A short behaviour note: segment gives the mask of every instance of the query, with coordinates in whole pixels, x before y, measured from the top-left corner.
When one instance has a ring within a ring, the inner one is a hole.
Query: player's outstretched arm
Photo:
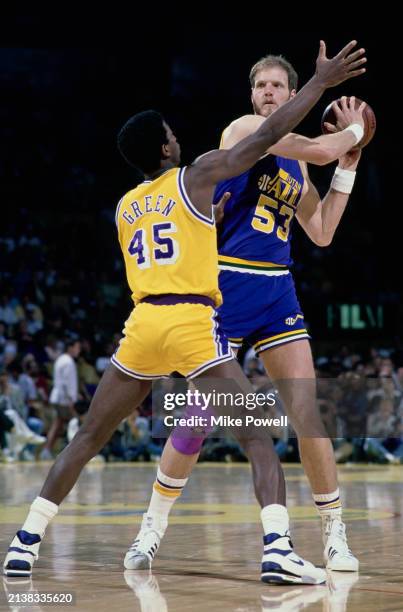
[[[189,194],[196,206],[201,205],[202,209],[209,206],[206,197],[211,197],[211,187],[221,180],[240,174],[251,167],[265,152],[272,145],[289,132],[301,121],[320,98],[326,89],[365,72],[365,68],[359,68],[364,62],[361,49],[352,53],[352,49],[357,45],[356,41],[352,41],[347,45],[334,57],[330,59],[326,57],[326,50],[325,43],[321,40],[318,57],[316,61],[316,72],[307,84],[290,100],[264,121],[258,130],[253,134],[245,138],[230,150],[213,151],[200,157],[187,171],[185,175],[185,184]]]

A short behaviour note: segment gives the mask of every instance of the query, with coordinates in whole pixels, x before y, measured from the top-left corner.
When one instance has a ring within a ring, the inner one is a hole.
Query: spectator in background
[[[374,398],[378,397],[382,399],[390,399],[393,403],[394,406],[398,406],[402,395],[400,391],[396,388],[394,380],[390,376],[390,374],[384,375],[381,374],[377,382],[377,387],[368,394],[369,399],[371,400]]]
[[[14,297],[5,292],[4,291],[0,297],[0,320],[4,322],[7,326],[14,325],[24,318],[24,313],[17,298]]]
[[[41,453],[41,459],[49,459],[53,458],[52,451],[58,437],[62,436],[69,420],[74,416],[73,407],[78,399],[78,380],[77,367],[75,361],[78,357],[81,349],[81,345],[79,340],[69,340],[66,344],[66,349],[64,353],[57,358],[54,364],[53,378],[54,382],[50,397],[50,402],[56,412],[56,416],[48,432],[46,445]]]
[[[127,449],[125,455],[126,459],[130,461],[135,461],[141,458],[149,460],[150,459],[160,459],[163,447],[153,442],[149,425],[149,420],[145,417],[141,415],[140,408],[136,408],[133,412],[127,419],[128,431],[125,445]]]
[[[6,344],[6,328],[5,323],[0,320],[0,351],[3,351]]]
[[[90,401],[95,392],[100,379],[94,366],[94,358],[92,355],[92,349],[90,341],[87,338],[81,341],[81,351],[80,356],[77,362],[79,378],[79,387],[81,395],[88,401]]]
[[[0,409],[3,416],[5,415],[9,421],[13,423],[11,430],[7,425],[7,420],[3,419],[3,440],[2,445],[4,442],[4,431],[8,432],[6,449],[8,450],[8,457],[12,460],[17,460],[27,444],[34,445],[41,445],[45,442],[45,438],[37,434],[28,427],[24,419],[16,409],[15,401],[21,394],[20,390],[10,382],[8,375],[4,368],[0,370]]]
[[[72,411],[72,417],[68,423],[67,432],[67,439],[69,444],[74,437],[76,435],[84,420],[89,408],[89,402],[85,401],[79,401],[74,404]]]
[[[366,394],[366,381],[363,377],[351,372],[347,372],[343,378],[344,393],[343,398],[338,407],[338,415],[343,423],[344,431],[344,435],[348,437],[354,437],[361,438],[365,437],[366,431],[366,423],[369,404]]]
[[[10,455],[9,449],[8,447],[6,434],[14,429],[14,423],[6,413],[7,410],[10,406],[8,398],[4,392],[7,385],[7,380],[4,375],[4,371],[0,371],[0,462],[6,462],[14,460]]]
[[[8,369],[13,383],[18,386],[22,394],[23,400],[27,410],[37,398],[37,395],[35,383],[29,373],[31,360],[35,360],[32,355],[28,355],[22,360],[22,365],[16,361],[11,364]]]
[[[17,355],[18,351],[18,346],[16,341],[12,339],[8,339],[5,344],[2,356],[2,365],[7,366],[13,362]]]
[[[116,349],[113,342],[106,342],[104,349],[104,356],[99,356],[96,360],[95,367],[98,374],[101,376],[110,363],[110,360]]]
[[[52,334],[48,334],[45,341],[45,345],[44,350],[46,354],[48,361],[55,362],[58,357],[62,354],[63,350],[63,346],[61,342]]]
[[[403,393],[403,367],[398,367],[396,371],[397,372],[393,372],[392,376],[397,390]]]
[[[373,398],[374,409],[368,417],[367,426],[367,433],[369,437],[365,440],[364,449],[370,458],[375,458],[388,463],[400,463],[400,457],[396,457],[389,449],[390,442],[396,448],[395,438],[399,433],[397,427],[396,417],[394,411],[394,406],[393,399],[380,396]]]
[[[335,389],[332,394],[333,398],[336,399],[337,415],[337,430],[343,438],[337,445],[338,447],[335,453],[336,461],[339,462],[347,460],[351,457],[356,460],[362,452],[364,440],[366,434],[367,416],[369,408],[369,403],[367,398],[366,379],[353,372],[347,372],[339,377],[340,385],[340,389]]]

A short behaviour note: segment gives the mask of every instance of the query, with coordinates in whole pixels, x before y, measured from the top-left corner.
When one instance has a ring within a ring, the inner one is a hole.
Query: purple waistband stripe
[[[150,303],[154,305],[174,305],[183,303],[196,304],[200,304],[208,306],[215,308],[215,303],[213,299],[207,296],[202,295],[190,294],[163,294],[159,295],[149,295],[140,300],[141,303],[145,302]]]

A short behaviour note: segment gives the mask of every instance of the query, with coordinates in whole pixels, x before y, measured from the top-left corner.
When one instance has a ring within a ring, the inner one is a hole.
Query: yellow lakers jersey
[[[127,279],[132,292],[132,298],[136,304],[148,295],[172,294],[196,294],[208,296],[214,300],[217,306],[223,302],[218,286],[218,262],[215,221],[199,212],[191,202],[186,192],[183,179],[185,168],[175,168],[167,171],[152,181],[145,181],[129,192],[121,199],[117,207],[116,220],[120,245],[124,256]]]

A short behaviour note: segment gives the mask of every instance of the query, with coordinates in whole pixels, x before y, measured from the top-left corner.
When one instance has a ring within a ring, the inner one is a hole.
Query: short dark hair
[[[124,125],[119,132],[117,140],[118,148],[125,160],[132,166],[139,169],[146,174],[159,169],[161,160],[161,146],[168,143],[167,135],[163,117],[159,112],[152,110],[147,110],[131,117]]]
[[[280,67],[287,73],[288,79],[289,90],[297,90],[298,82],[298,75],[293,66],[281,55],[268,55],[261,58],[251,69],[249,78],[252,89],[254,87],[256,74],[261,70],[272,67]]]
[[[76,338],[69,338],[65,340],[65,350],[67,350],[72,347],[81,342],[80,338],[78,337],[74,337]]]

